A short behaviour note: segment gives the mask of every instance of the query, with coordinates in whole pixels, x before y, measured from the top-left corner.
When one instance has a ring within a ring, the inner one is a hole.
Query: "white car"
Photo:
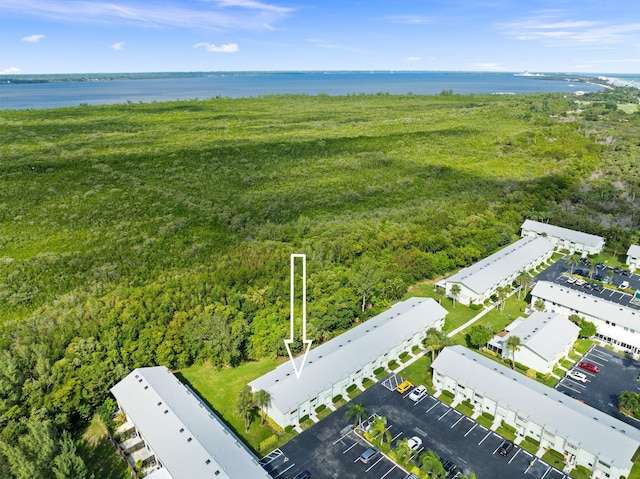
[[[583,373],[578,371],[572,370],[567,373],[567,377],[568,377],[576,381],[577,381],[585,383],[587,382],[587,376]]]
[[[418,436],[414,436],[409,439],[407,443],[408,447],[412,450],[416,450],[420,448],[422,445],[422,440]]]
[[[628,281],[624,281],[619,285],[619,289],[625,289],[629,288],[630,285]]]
[[[410,393],[409,397],[412,401],[416,402],[423,398],[427,393],[426,387],[421,385],[413,389],[414,390]]]
[[[576,278],[572,276],[568,278],[567,278],[566,282],[570,284],[572,284],[576,282],[577,278]]]
[[[582,279],[577,279],[575,282],[575,284],[579,286],[584,286],[582,285],[586,284],[586,281]]]

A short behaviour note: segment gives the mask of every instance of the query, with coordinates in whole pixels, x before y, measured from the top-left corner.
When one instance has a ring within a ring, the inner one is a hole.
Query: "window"
[[[210,461],[212,460],[208,459],[204,462],[208,465],[212,462]]]

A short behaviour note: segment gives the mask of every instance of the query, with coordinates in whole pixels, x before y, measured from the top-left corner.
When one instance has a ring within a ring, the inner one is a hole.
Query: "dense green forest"
[[[288,271],[290,253],[306,253],[308,264],[308,334],[317,342],[324,341],[400,299],[414,282],[437,277],[473,262],[515,239],[524,218],[548,221],[606,236],[611,250],[619,254],[638,236],[640,178],[637,135],[640,117],[610,107],[622,101],[636,101],[633,90],[608,98],[606,93],[577,98],[558,94],[511,96],[412,95],[290,96],[84,107],[31,111],[0,111],[0,470],[16,478],[74,477],[86,477],[67,433],[77,434],[107,398],[109,388],[135,367],[161,364],[175,369],[206,361],[220,367],[285,354],[283,340],[288,334]]]

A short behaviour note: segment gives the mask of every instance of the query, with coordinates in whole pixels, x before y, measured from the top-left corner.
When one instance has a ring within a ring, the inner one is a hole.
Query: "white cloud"
[[[112,44],[111,48],[114,50],[118,51],[123,49],[125,44],[124,40],[119,42],[116,42]]]
[[[565,13],[561,11],[550,11],[541,13],[529,19],[501,25],[507,35],[518,40],[529,41],[537,41],[550,46],[601,46],[615,44],[629,43],[640,39],[640,22],[614,24],[598,20],[585,20],[567,19]]]
[[[38,43],[38,42],[47,37],[43,34],[33,34],[35,35],[26,36],[22,38],[22,41],[30,43]]]
[[[239,51],[239,45],[236,43],[228,43],[219,45],[203,42],[193,45],[194,48],[203,48],[209,52],[226,53],[234,53]]]
[[[488,71],[506,71],[506,68],[497,63],[487,62],[478,62],[480,63],[475,63],[471,65],[471,69],[473,70]]]
[[[22,17],[36,17],[66,23],[84,23],[118,24],[127,23],[142,26],[159,28],[165,26],[174,26],[188,28],[200,28],[209,30],[235,28],[253,30],[272,29],[271,24],[287,16],[293,9],[251,0],[221,0],[194,2],[181,2],[177,0],[168,0],[162,3],[162,7],[133,0],[96,1],[92,0],[58,0],[54,2],[47,0],[0,0],[0,14],[4,16],[11,15]]]
[[[418,62],[422,60],[423,59],[419,56],[411,56],[407,58],[407,61],[412,62]]]
[[[16,67],[10,67],[0,71],[0,74],[16,74],[20,73],[20,68]]]

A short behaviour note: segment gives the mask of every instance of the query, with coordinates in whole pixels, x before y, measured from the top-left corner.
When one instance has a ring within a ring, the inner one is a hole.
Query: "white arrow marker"
[[[284,341],[289,357],[297,378],[299,379],[313,340],[306,340],[306,254],[292,254],[290,261],[290,337]],[[291,351],[291,345],[294,341],[295,307],[295,280],[294,275],[296,258],[302,258],[302,339],[304,354],[298,370]]]

